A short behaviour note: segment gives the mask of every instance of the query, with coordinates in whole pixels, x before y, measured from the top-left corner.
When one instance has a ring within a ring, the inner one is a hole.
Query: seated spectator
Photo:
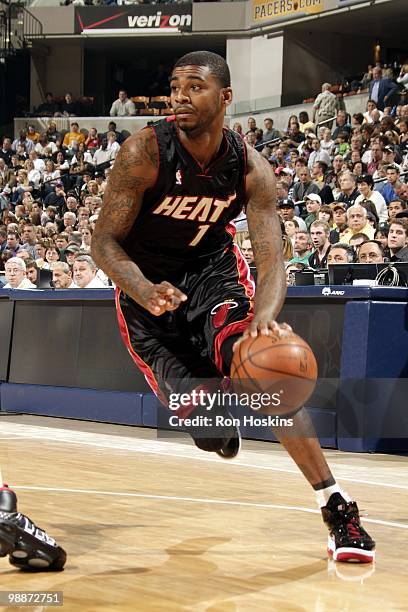
[[[312,243],[311,238],[308,232],[303,230],[298,229],[295,235],[294,248],[294,252],[295,256],[290,261],[290,263],[302,263],[309,266],[309,258],[311,254],[312,247]]]
[[[108,132],[112,131],[115,132],[117,141],[120,145],[124,142],[124,138],[121,133],[121,132],[117,131],[117,126],[115,122],[111,120],[108,125],[108,130],[100,136],[100,142],[102,143],[103,138],[104,139],[108,140],[107,139]]]
[[[331,161],[330,156],[325,149],[321,148],[320,141],[317,137],[312,139],[312,152],[309,157],[308,163],[309,170],[311,170],[314,163],[320,161],[324,162],[329,168],[331,165]]]
[[[254,117],[249,117],[247,121],[248,130],[246,131],[245,135],[247,135],[252,132],[253,133],[255,134],[255,132],[258,128],[257,129],[256,121]]]
[[[87,227],[83,227],[81,230],[82,239],[81,250],[90,253],[91,249],[92,234],[93,232],[91,228],[88,223]]]
[[[294,120],[291,124],[291,127],[287,131],[287,138],[285,142],[290,146],[297,148],[300,143],[304,142],[305,138],[304,134],[300,131],[300,127],[298,122]]]
[[[389,204],[388,210],[389,220],[390,221],[396,218],[396,215],[403,212],[408,209],[407,208],[407,204],[401,200],[392,200]]]
[[[36,130],[34,126],[35,125],[29,125],[27,129],[27,139],[31,140],[35,145],[39,140],[40,138],[40,135]]]
[[[106,285],[96,277],[97,270],[97,266],[89,255],[78,255],[75,259],[73,266],[73,279],[75,284],[80,288],[106,288]]]
[[[114,160],[120,148],[120,146],[116,138],[116,133],[113,131],[111,131],[107,133],[107,138],[108,142],[107,146],[107,150],[111,152]]]
[[[94,155],[93,160],[95,167],[102,169],[108,165],[109,167],[113,162],[116,154],[111,150],[108,149],[108,139],[103,138],[99,149],[97,149]]]
[[[367,240],[366,242],[362,243],[358,249],[358,263],[380,263],[384,262],[385,258],[384,250],[382,245],[380,241],[374,240]]]
[[[29,258],[29,259],[25,261],[26,267],[26,273],[27,279],[37,287],[38,287],[39,281],[39,269],[35,261],[31,258]]]
[[[383,188],[381,193],[387,204],[388,204],[392,201],[397,199],[397,195],[395,191],[396,184],[399,182],[400,171],[398,166],[395,164],[389,164],[386,169],[386,178],[387,180]]]
[[[337,113],[336,124],[335,128],[332,134],[333,139],[336,140],[341,132],[345,132],[350,137],[352,131],[351,126],[347,124],[347,113],[343,110],[339,110]]]
[[[345,203],[347,208],[353,205],[358,196],[360,195],[358,190],[356,187],[356,179],[354,175],[347,171],[344,171],[339,176],[339,183],[341,191],[336,199],[340,202]]]
[[[126,116],[136,116],[136,109],[133,101],[128,98],[126,90],[120,90],[118,95],[118,99],[114,101],[111,107],[110,112],[110,116],[117,116],[121,117]]]
[[[53,274],[52,279],[53,286],[57,289],[69,289],[78,288],[73,281],[71,272],[70,267],[67,262],[57,261],[52,264],[51,269]]]
[[[42,116],[53,116],[59,111],[57,103],[54,100],[53,94],[50,92],[45,92],[45,101],[38,106],[36,110],[37,115]]]
[[[347,222],[348,228],[341,236],[341,242],[349,244],[350,240],[356,233],[365,233],[369,239],[374,239],[375,231],[368,221],[367,218],[367,210],[363,206],[354,204],[347,209]]]
[[[80,251],[80,246],[75,243],[69,243],[66,249],[64,254],[66,258],[67,262],[70,267],[72,267],[75,260]]]
[[[339,264],[350,263],[354,262],[355,258],[355,253],[353,247],[348,244],[339,242],[331,245],[330,251],[328,255],[327,264]]]
[[[296,220],[294,219],[288,219],[284,222],[285,228],[285,232],[287,236],[291,241],[293,246],[294,246],[296,232],[299,228],[299,226]]]
[[[309,266],[316,270],[322,269],[327,267],[327,261],[331,246],[329,240],[330,229],[328,224],[322,221],[314,221],[310,227],[310,235],[314,249],[312,253],[309,257]]]
[[[299,217],[295,216],[295,206],[293,201],[289,200],[282,200],[278,205],[278,213],[281,217],[284,222],[288,220],[294,220],[297,222],[299,229],[307,230],[307,228],[304,220]]]
[[[314,122],[309,120],[309,117],[307,111],[303,111],[299,113],[299,123],[300,131],[303,133],[307,133],[308,130],[314,132],[315,132],[316,127]]]
[[[59,150],[54,142],[49,140],[47,132],[42,132],[39,139],[35,146],[34,151],[41,157],[49,157],[54,154]]]
[[[55,183],[54,191],[48,193],[44,200],[44,204],[47,208],[51,206],[52,207],[56,207],[61,210],[65,207],[66,203],[66,196],[64,188],[62,181],[58,180]]]
[[[338,154],[343,156],[343,158],[347,158],[348,155],[350,151],[350,145],[348,142],[348,134],[345,132],[339,132],[337,139],[335,141],[335,154]]]
[[[408,262],[408,248],[407,244],[408,230],[408,223],[406,219],[395,219],[390,222],[388,233],[388,247],[390,251],[390,261],[397,261]]]
[[[72,93],[68,92],[64,95],[64,99],[60,107],[59,111],[55,113],[55,116],[63,116],[67,117],[72,116],[77,116],[79,113],[79,107],[77,103],[73,98]]]
[[[44,269],[51,269],[51,265],[56,262],[60,260],[60,254],[56,247],[54,245],[50,245],[46,250],[45,255],[45,261],[42,267]]]
[[[12,144],[12,150],[16,152],[17,152],[19,146],[23,146],[25,151],[27,154],[32,150],[33,150],[35,145],[33,141],[27,138],[27,134],[25,130],[20,130],[19,137],[14,140]]]
[[[96,150],[99,147],[100,143],[99,137],[96,128],[92,127],[89,131],[88,135],[85,141],[85,147],[93,152],[92,150]]]
[[[305,219],[305,222],[307,229],[310,229],[311,224],[318,219],[318,215],[322,202],[320,196],[317,194],[312,193],[305,197],[306,209],[308,214]]]
[[[41,178],[41,174],[39,171],[35,169],[33,161],[29,159],[25,161],[24,168],[26,170],[29,183],[35,190],[38,190],[40,185]]]
[[[257,138],[255,132],[253,132],[249,131],[244,137],[244,142],[245,140],[246,144],[252,148],[253,148],[256,146],[257,142]]]
[[[15,230],[8,229],[7,234],[7,244],[6,249],[10,252],[12,257],[15,257],[22,248],[22,247],[20,243],[20,238],[19,233]]]
[[[295,275],[296,271],[304,270],[310,266],[301,262],[294,262],[292,260],[287,263],[285,267],[286,277],[286,286],[294,286],[296,277]]]
[[[35,249],[36,241],[36,234],[34,225],[26,221],[22,227],[21,237],[22,243],[22,248],[27,251],[32,259],[35,259],[36,255]]]
[[[232,127],[232,130],[237,133],[242,137],[244,136],[242,126],[242,124],[238,122],[235,122]]]
[[[322,150],[327,152],[329,156],[332,155],[335,143],[331,136],[331,130],[327,127],[323,127],[320,131],[320,135],[321,139],[320,142],[320,146]]]
[[[374,110],[378,110],[376,102],[374,102],[374,100],[369,99],[367,102],[366,107],[366,111],[363,115],[364,123],[372,124],[373,123],[373,119],[371,114]],[[379,111],[380,117],[381,120],[383,116],[383,111]]]
[[[240,248],[241,251],[249,267],[250,266],[254,264],[254,257],[253,250],[251,242],[249,238],[245,238],[247,239],[244,239]]]
[[[36,289],[36,285],[29,281],[27,277],[26,270],[26,265],[23,259],[16,257],[11,257],[5,264],[4,268],[5,270],[5,275],[7,282],[4,286],[5,289],[9,288],[14,289]]]
[[[281,133],[273,127],[273,119],[272,119],[268,117],[264,119],[264,128],[263,132],[262,141],[264,144],[272,140],[273,140],[277,139],[281,137]]]
[[[0,158],[4,160],[5,164],[9,167],[11,167],[11,159],[13,154],[12,143],[11,139],[7,137],[4,137],[2,142],[2,146],[0,150]]]
[[[299,170],[297,172],[298,182],[295,183],[293,191],[293,200],[296,202],[300,201],[304,201],[308,195],[312,194],[318,194],[319,190],[318,185],[311,180],[310,172],[308,168],[304,166],[299,166]]]
[[[388,218],[388,211],[386,203],[380,192],[374,190],[374,182],[372,177],[369,173],[358,176],[356,182],[358,190],[360,194],[355,200],[355,204],[361,204],[368,201],[372,202],[375,206],[375,207],[379,222],[385,222]]]
[[[48,127],[46,131],[47,137],[50,142],[53,142],[55,143],[62,140],[60,132],[58,132],[57,127],[57,123],[56,125],[55,121],[51,121],[48,126]]]
[[[72,122],[70,126],[71,131],[66,133],[64,137],[62,145],[64,149],[73,149],[77,147],[81,143],[85,143],[85,136],[79,130],[79,124],[76,122]]]
[[[363,232],[359,232],[359,233],[353,235],[350,239],[349,244],[356,250],[364,243],[368,241],[369,240],[368,236],[364,233]]]

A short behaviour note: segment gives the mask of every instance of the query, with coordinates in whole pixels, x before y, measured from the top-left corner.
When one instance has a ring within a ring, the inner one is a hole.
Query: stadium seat
[[[154,108],[162,110],[163,109],[169,108],[169,103],[170,101],[168,97],[163,95],[164,96],[157,96],[151,97],[149,105],[149,108]]]

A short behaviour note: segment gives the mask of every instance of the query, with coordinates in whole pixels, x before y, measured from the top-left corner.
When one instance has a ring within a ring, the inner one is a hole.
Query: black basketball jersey
[[[173,116],[152,125],[156,136],[159,152],[159,169],[156,185],[145,192],[141,209],[133,226],[123,245],[125,251],[149,279],[155,282],[177,276],[188,267],[197,265],[200,260],[222,252],[231,245],[235,227],[229,223],[238,216],[245,203],[246,149],[241,137],[230,129],[224,129],[222,145],[216,158],[204,172],[197,161],[182,145],[178,135],[178,129]]]

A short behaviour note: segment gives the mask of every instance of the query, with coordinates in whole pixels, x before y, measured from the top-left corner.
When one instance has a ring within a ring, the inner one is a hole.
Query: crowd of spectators
[[[408,261],[408,209],[408,105],[383,106],[387,95],[381,87],[381,76],[378,86],[369,87],[374,99],[369,99],[364,113],[355,113],[352,117],[331,97],[330,84],[323,84],[321,93],[315,100],[312,119],[305,110],[289,117],[286,130],[277,130],[271,117],[265,118],[262,129],[253,117],[248,117],[246,129],[238,122],[232,127],[251,147],[255,147],[268,161],[277,176],[277,202],[282,228],[285,261],[289,272],[295,267],[321,269],[332,263],[354,260],[369,261],[374,251],[391,261]],[[32,124],[13,138],[3,137],[0,152],[0,271],[7,286],[25,288],[39,285],[45,270],[56,288],[108,287],[112,282],[95,266],[90,256],[92,236],[112,166],[122,143],[129,133],[117,131],[114,121],[108,124],[106,132],[99,134],[95,128],[85,130],[73,119],[67,132],[59,133],[56,122],[51,119],[46,132],[38,133]],[[244,212],[236,221],[237,239],[246,258],[252,263],[253,257],[245,216]],[[112,106],[112,114],[121,116],[132,110],[124,90]],[[370,243],[361,251],[360,243]]]
[[[101,206],[110,171],[122,142],[129,133],[117,132],[115,122],[109,122],[106,133],[98,134],[96,129],[80,130],[78,123],[73,120],[67,133],[59,133],[55,121],[50,121],[47,131],[40,134],[30,125],[13,140],[8,137],[3,138],[0,153],[0,270],[6,287],[25,289],[40,285],[40,280],[45,271],[56,288],[103,288],[111,285],[110,281],[95,265],[90,256],[92,235]]]
[[[277,204],[282,226],[284,257],[286,263],[288,283],[293,282],[293,271],[303,269],[321,270],[333,263],[396,261],[408,262],[408,105],[383,106],[387,103],[387,88],[370,86],[376,100],[368,99],[365,113],[356,113],[350,117],[344,109],[338,109],[337,98],[330,92],[331,84],[323,84],[321,93],[315,100],[312,119],[305,112],[289,117],[286,130],[275,130],[272,117],[265,118],[261,128],[254,117],[248,117],[246,129],[237,121],[232,127],[249,145],[259,150],[273,168],[277,179]],[[243,213],[237,221],[238,230],[237,239],[248,262],[253,265],[253,256],[245,217]]]

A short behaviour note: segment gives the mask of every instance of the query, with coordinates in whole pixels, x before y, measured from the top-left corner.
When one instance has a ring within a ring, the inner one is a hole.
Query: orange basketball
[[[231,368],[231,378],[235,392],[248,394],[263,393],[274,397],[276,401],[270,406],[261,407],[258,411],[265,414],[283,415],[299,408],[304,405],[311,395],[315,387],[318,373],[316,360],[312,350],[304,339],[292,332],[285,332],[282,337],[272,333],[268,336],[260,335],[255,338],[250,337],[242,341],[234,353]]]

